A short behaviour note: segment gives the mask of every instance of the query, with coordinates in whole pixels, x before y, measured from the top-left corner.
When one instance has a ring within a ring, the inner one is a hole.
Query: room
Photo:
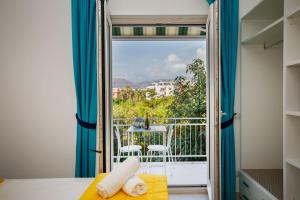
[[[300,127],[299,123],[300,95],[298,87],[300,83],[300,0],[294,0],[129,0],[26,0],[0,0],[0,90],[0,199],[160,199],[183,200],[206,199],[217,200],[246,199],[264,199],[295,200],[300,199]],[[132,194],[134,189],[141,192],[141,194]]]

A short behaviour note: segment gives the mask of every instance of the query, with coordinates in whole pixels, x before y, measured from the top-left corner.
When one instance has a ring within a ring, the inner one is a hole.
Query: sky
[[[193,59],[200,58],[206,61],[206,44],[205,40],[199,41],[112,41],[112,58],[113,78],[123,78],[135,83],[164,79],[173,79],[178,75],[185,75],[186,65],[192,63]]]

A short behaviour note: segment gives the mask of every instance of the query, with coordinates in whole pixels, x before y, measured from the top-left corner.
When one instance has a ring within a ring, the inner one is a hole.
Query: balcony
[[[172,126],[171,150],[173,155],[174,165],[167,162],[167,167],[168,184],[175,186],[207,185],[207,154],[206,145],[207,127],[206,118],[172,118],[162,119],[155,118],[150,119],[151,125],[156,125],[168,127]],[[155,144],[163,144],[163,136],[161,133],[151,132],[142,132],[134,134],[132,139],[127,130],[133,124],[133,119],[122,119],[113,119],[114,133],[117,127],[119,131],[121,146],[125,146],[133,143],[142,147],[141,151],[142,153],[142,160],[140,172],[144,173],[159,174],[165,174],[165,171],[163,159],[163,155],[156,154],[151,156],[151,162],[147,162],[147,146]],[[118,139],[115,133],[113,139],[113,156],[114,166],[117,166]],[[126,154],[120,155],[121,161],[131,155],[131,152],[130,155]],[[167,156],[167,161],[168,161],[169,156]]]

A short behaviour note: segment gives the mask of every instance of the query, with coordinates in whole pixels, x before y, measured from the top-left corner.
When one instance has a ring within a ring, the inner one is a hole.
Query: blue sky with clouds
[[[193,59],[200,57],[205,61],[206,44],[205,40],[200,41],[113,41],[112,48],[112,54],[113,78],[123,78],[135,83],[146,81],[149,81],[161,79],[173,79],[178,75],[185,75],[185,68],[187,64],[192,63]]]

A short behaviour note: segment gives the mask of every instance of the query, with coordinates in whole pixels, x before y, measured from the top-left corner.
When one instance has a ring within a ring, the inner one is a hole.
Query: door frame
[[[101,34],[101,38],[97,41],[98,47],[98,73],[101,78],[101,82],[98,78],[98,89],[99,93],[98,97],[98,124],[97,133],[98,137],[97,144],[98,149],[102,152],[97,158],[97,172],[107,172],[111,170],[111,156],[113,152],[113,148],[110,141],[113,139],[110,134],[112,130],[112,117],[111,115],[112,107],[111,99],[105,99],[106,94],[111,97],[112,84],[111,83],[112,79],[110,70],[108,79],[105,78],[106,67],[108,60],[111,70],[111,45],[109,51],[109,52],[101,50],[107,48],[106,43],[107,39],[109,39],[111,44],[112,37],[107,37],[107,23],[111,33],[112,24],[105,0],[97,0],[97,6],[100,13],[98,13],[98,30]],[[220,198],[220,99],[219,101],[220,93],[220,80],[219,76],[220,68],[220,54],[219,50],[220,46],[219,40],[220,34],[219,27],[219,0],[215,0],[215,3],[210,6],[210,15],[209,19],[213,26],[212,27],[213,32],[211,40],[213,41],[213,49],[211,49],[212,55],[206,60],[210,60],[210,64],[209,69],[212,73],[208,79],[213,82],[212,88],[210,84],[209,85],[211,92],[209,96],[208,131],[210,137],[207,161],[209,164],[208,177],[210,178],[207,184],[207,187],[209,191],[210,199],[219,200]],[[210,166],[209,159],[212,159],[212,166]],[[134,24],[134,19],[131,18],[131,24]],[[176,25],[176,20],[174,19],[172,24]],[[140,20],[135,23],[140,24]],[[120,18],[118,18],[118,22],[120,23]],[[140,16],[134,16],[138,18]],[[106,91],[105,89],[109,87]]]
[[[110,143],[111,139],[112,119],[111,115],[112,111],[111,95],[112,91],[111,85],[112,81],[111,54],[111,40],[112,42],[111,33],[112,33],[111,22],[109,15],[107,1],[103,0],[96,0],[97,17],[96,15],[97,22],[97,49],[98,53],[97,60],[97,72],[98,100],[97,135],[97,148],[100,152],[98,156],[96,156],[96,173],[109,172],[111,169],[110,162],[111,164],[111,159],[110,154],[112,150]]]
[[[209,111],[210,115],[209,122],[209,151],[208,156],[209,170],[208,168],[209,177],[207,189],[208,189],[209,199],[214,200],[220,200],[220,136],[220,125],[221,121],[220,116],[220,38],[220,33],[219,29],[220,25],[219,4],[219,0],[215,0],[215,2],[210,6],[210,10],[208,20],[208,29],[207,33],[208,39],[207,44],[209,52],[208,51],[209,71],[210,82],[209,85],[210,89],[209,100]]]

